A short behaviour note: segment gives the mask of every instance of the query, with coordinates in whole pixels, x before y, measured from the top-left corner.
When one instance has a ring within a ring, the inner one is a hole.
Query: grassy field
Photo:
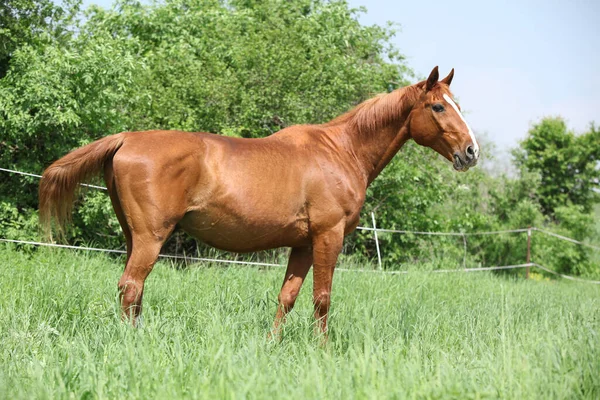
[[[310,286],[305,286],[295,310],[291,314],[280,342],[269,342],[266,338],[272,319],[283,270],[261,270],[255,267],[195,267],[177,270],[167,263],[159,263],[148,281],[145,297],[144,326],[136,330],[119,321],[116,285],[122,269],[121,261],[95,254],[43,249],[30,256],[0,245],[0,398],[297,398],[504,398],[515,399],[538,398],[600,398],[600,287],[564,281],[527,281],[495,276],[488,273],[427,274],[417,273],[401,276],[337,272],[334,284],[330,339],[324,347],[312,331]]]

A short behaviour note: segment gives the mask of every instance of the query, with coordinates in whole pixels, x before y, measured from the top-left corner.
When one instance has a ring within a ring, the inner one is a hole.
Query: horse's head
[[[454,101],[449,87],[454,75],[453,69],[447,77],[438,82],[439,76],[437,65],[432,71],[427,80],[418,85],[424,89],[410,114],[410,135],[419,144],[433,149],[453,163],[455,169],[459,171],[465,171],[477,163],[479,156],[479,146],[470,128],[462,115],[460,108]]]

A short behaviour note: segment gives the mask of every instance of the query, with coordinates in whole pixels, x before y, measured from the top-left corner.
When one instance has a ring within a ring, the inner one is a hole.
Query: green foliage
[[[129,1],[119,2],[112,11],[94,7],[88,10],[85,22],[75,25],[75,20],[66,17],[55,24],[79,32],[61,41],[27,40],[13,52],[8,75],[0,80],[0,166],[37,172],[73,148],[118,131],[163,128],[210,132],[249,137],[265,136],[291,124],[326,121],[350,108],[359,101],[385,89],[390,85],[406,84],[404,77],[409,71],[388,41],[394,31],[385,28],[360,26],[356,14],[344,1],[303,1],[290,3],[276,0],[255,3],[175,0],[152,5]],[[75,226],[68,239],[113,244],[114,226],[103,218],[110,202],[106,199],[87,204],[74,218]],[[31,213],[38,206],[35,186],[29,178],[9,176],[0,182],[0,198],[22,213]],[[42,26],[31,34],[46,37],[49,29]]]
[[[2,200],[0,203],[0,215],[2,215],[2,219],[0,222],[0,230],[2,233],[3,238],[25,240],[33,240],[38,238],[37,232],[38,218],[37,213],[21,213],[17,207],[12,203],[7,201]]]
[[[561,118],[544,118],[530,130],[526,138],[514,152],[516,164],[521,168],[521,179],[527,174],[538,174],[540,183],[535,186],[536,198],[546,219],[546,227],[560,234],[582,241],[590,240],[598,242],[599,237],[594,228],[593,206],[600,201],[598,193],[600,186],[600,131],[592,124],[588,132],[581,135],[575,135]],[[591,249],[552,238],[537,235],[533,245],[534,261],[561,272],[594,276],[600,275],[600,264],[595,259]]]
[[[447,232],[503,231],[517,228],[538,227],[582,241],[598,243],[600,238],[594,227],[594,217],[581,205],[564,205],[557,207],[553,218],[544,215],[541,203],[544,188],[540,173],[522,167],[516,176],[495,176],[483,168],[475,168],[464,174],[458,174],[431,150],[408,144],[370,188],[362,219],[364,225],[371,225],[370,212],[375,211],[378,227],[414,231]],[[471,267],[525,264],[527,255],[527,237],[525,232],[494,235],[441,237],[437,236],[389,233],[378,233],[385,268],[404,269],[410,266],[433,263],[444,269],[449,265]],[[592,249],[565,241],[534,231],[531,260],[562,273],[600,278],[600,266],[597,255]],[[364,254],[373,259],[377,256],[373,232],[361,231],[347,239],[344,252]],[[480,139],[483,149],[490,149],[491,145]]]
[[[557,207],[573,204],[583,207],[584,212],[589,213],[595,203],[600,200],[597,191],[600,187],[600,170],[598,166],[600,159],[600,132],[593,124],[587,133],[577,136],[567,129],[565,122],[560,118],[545,118],[538,124],[534,125],[519,149],[515,153],[515,158],[519,166],[533,172],[539,173],[541,177],[541,184],[539,188],[539,200],[543,210],[546,215],[555,217]]]
[[[126,130],[171,129],[212,132],[240,137],[263,137],[291,124],[325,122],[377,93],[407,84],[412,74],[398,50],[389,43],[394,29],[359,25],[357,12],[344,1],[303,0],[291,2],[280,0],[255,1],[169,0],[150,5],[130,0],[118,1],[110,11],[93,6],[82,15],[77,2],[66,2],[60,7],[44,0],[21,0],[0,6],[3,23],[0,33],[5,50],[0,57],[9,69],[0,80],[0,166],[37,173],[69,151],[106,135]],[[600,132],[593,124],[585,135],[575,136],[560,119],[545,119],[535,126],[516,153],[517,176],[497,176],[480,167],[461,175],[432,151],[409,142],[368,190],[361,225],[371,225],[371,212],[375,213],[378,227],[403,230],[468,232],[541,226],[580,240],[596,241],[590,211],[598,199]],[[406,263],[419,265],[427,262],[471,266],[518,264],[525,262],[526,250],[522,234],[462,238],[381,233],[379,237],[386,267],[399,270]],[[0,183],[0,230],[10,238],[36,238],[37,178],[3,174]],[[120,230],[107,197],[103,192],[88,191],[75,213],[68,241],[123,248]],[[554,239],[535,237],[534,259],[561,272],[600,276],[600,265],[587,250]],[[376,251],[372,233],[361,231],[346,239],[344,253],[358,262],[375,259]],[[196,243],[177,234],[166,251],[195,251]],[[491,159],[491,143],[482,141],[483,158]]]
[[[70,20],[79,9],[80,1],[65,1],[66,10],[50,0],[3,0],[0,4],[0,78],[4,77],[9,67],[14,51],[26,44],[40,44],[47,41],[63,39],[69,33],[65,29],[64,21]]]
[[[402,230],[432,232],[469,232],[502,230],[543,225],[544,219],[536,199],[536,189],[539,184],[538,174],[525,173],[518,179],[502,176],[495,177],[482,168],[475,168],[464,174],[455,172],[447,162],[430,150],[409,142],[394,160],[374,182],[368,192],[369,197],[363,213],[363,224],[370,225],[370,212],[375,212],[378,227]],[[379,240],[387,267],[394,269],[400,268],[399,264],[411,264],[443,260],[444,264],[472,266],[509,265],[525,263],[526,247],[522,235],[512,234],[464,238],[460,236],[448,237],[406,234],[380,233]],[[372,232],[364,231],[351,237],[347,244],[346,252],[357,251],[375,257],[376,251]],[[490,148],[482,137],[482,148]],[[467,249],[465,254],[465,240]]]
[[[117,11],[94,10],[85,29],[91,35],[103,30],[116,37],[131,37],[136,39],[136,50],[148,65],[148,73],[140,87],[148,96],[147,101],[138,105],[138,124],[152,127],[206,131],[246,137],[261,137],[275,132],[288,125],[300,123],[324,122],[345,111],[357,102],[385,89],[390,82],[407,82],[402,78],[408,69],[398,62],[402,58],[390,47],[389,39],[394,32],[377,26],[363,27],[358,23],[355,12],[343,1],[326,2],[305,0],[290,3],[285,1],[245,2],[233,1],[227,4],[211,1],[188,1],[172,0],[154,7],[147,7],[134,2],[122,2]]]
[[[597,278],[600,274],[600,266],[596,260],[599,252],[595,252],[591,248],[575,244],[543,234],[536,234],[532,246],[532,256],[534,261],[562,273],[587,276]],[[591,214],[584,211],[583,206],[561,206],[556,208],[555,213],[556,217],[561,223],[549,223],[548,227],[556,233],[585,242],[592,239],[598,242],[599,235],[594,232],[594,220]]]
[[[538,282],[502,278],[487,273],[382,275],[338,271],[335,277],[329,343],[324,347],[313,333],[311,280],[306,282],[284,328],[281,342],[271,343],[265,338],[274,316],[283,271],[234,266],[198,264],[178,270],[161,261],[149,277],[144,296],[144,327],[135,330],[120,321],[116,285],[122,270],[122,260],[66,250],[43,250],[30,256],[0,245],[0,265],[11,266],[0,271],[0,397],[15,399],[48,398],[246,398],[267,399],[413,398],[475,399],[484,398],[531,399],[575,398],[590,399],[600,398],[600,347],[596,336],[600,326],[600,293],[595,286],[566,281]]]
[[[363,210],[363,224],[371,227],[371,212],[375,213],[378,228],[425,231],[430,230],[436,231],[440,229],[441,221],[428,215],[428,210],[445,199],[450,188],[443,180],[453,174],[442,161],[437,160],[438,156],[430,150],[409,142],[384,170],[368,189],[367,200]],[[414,236],[380,233],[379,238],[385,253],[386,262],[391,265],[407,260],[407,256],[414,257],[419,246]],[[373,232],[363,231],[346,241],[346,251],[354,250],[375,257]]]

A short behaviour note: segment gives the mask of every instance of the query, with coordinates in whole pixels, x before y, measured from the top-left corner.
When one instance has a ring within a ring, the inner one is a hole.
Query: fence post
[[[374,229],[374,236],[376,247],[378,259],[378,267],[381,271],[382,267],[382,263],[380,249],[378,241],[377,229],[376,224],[374,213],[375,212],[371,212],[373,229]]]
[[[531,237],[532,231],[530,226],[527,231],[528,238],[527,239],[527,248],[526,263],[528,264],[526,268],[526,279],[529,279],[530,270],[530,266],[529,266],[531,258]]]

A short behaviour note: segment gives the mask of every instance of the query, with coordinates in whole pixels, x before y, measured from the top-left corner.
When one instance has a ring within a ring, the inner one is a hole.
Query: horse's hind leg
[[[124,213],[118,195],[115,183],[114,170],[113,172],[112,159],[105,164],[105,169],[104,176],[107,187],[107,189],[114,210],[126,240],[126,248],[127,252],[126,265],[131,255],[132,247],[132,236]]]
[[[308,271],[313,262],[312,251],[309,247],[303,247],[301,248],[293,248],[290,255],[287,268],[281,290],[278,299],[278,309],[273,326],[272,333],[274,336],[278,336],[281,323],[284,322],[286,314],[292,309]]]
[[[123,314],[124,318],[130,317],[135,324],[142,311],[142,302],[145,281],[154,266],[162,246],[172,232],[175,226],[187,212],[188,204],[186,200],[194,180],[183,173],[189,170],[188,165],[178,157],[178,151],[175,147],[167,152],[162,151],[164,146],[156,142],[145,142],[143,136],[137,135],[135,140],[126,141],[113,158],[114,184],[123,216],[131,236],[131,244],[128,248],[129,257],[124,271],[118,283]]]
[[[152,270],[157,259],[161,248],[166,239],[172,231],[174,227],[166,228],[157,236],[155,232],[135,233],[132,236],[132,250],[124,272],[119,281],[118,285],[124,319],[130,318],[132,322],[135,326],[142,311],[142,301],[145,281],[147,277]]]
[[[127,242],[127,259],[125,269],[118,284],[123,319],[129,319],[135,325],[141,313],[144,284],[156,261],[162,246],[172,232],[178,220],[174,215],[182,214],[182,212],[176,213],[157,198],[148,201],[148,196],[142,192],[133,193],[130,189],[131,185],[130,178],[121,174],[116,181],[110,164],[105,169],[105,179],[115,212],[124,232]],[[117,186],[121,189],[118,193]]]

